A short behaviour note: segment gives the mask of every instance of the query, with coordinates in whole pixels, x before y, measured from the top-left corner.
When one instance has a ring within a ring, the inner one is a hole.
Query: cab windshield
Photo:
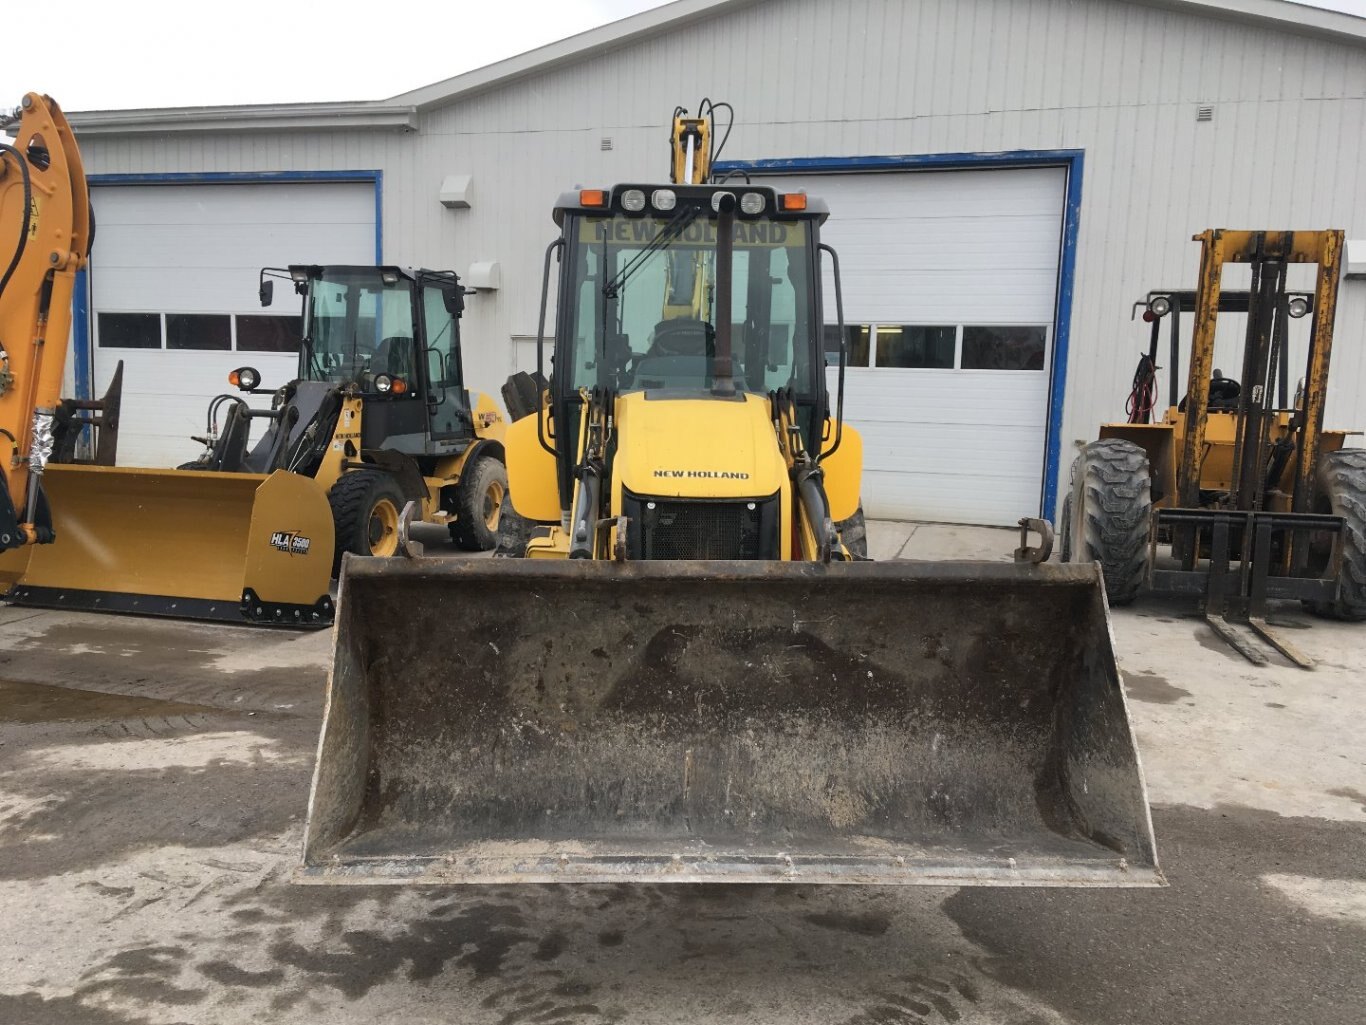
[[[671,219],[627,216],[581,217],[569,227],[571,304],[564,317],[571,344],[573,388],[611,387],[621,391],[656,390],[709,390],[715,385],[717,320],[716,221],[710,210],[694,207],[682,210]],[[805,223],[758,218],[735,221],[731,302],[733,377],[736,389],[762,394],[790,386],[807,395],[815,388],[812,364],[811,252]]]
[[[410,379],[415,369],[412,281],[400,275],[393,284],[385,284],[378,268],[329,269],[324,275],[310,281],[303,350],[303,377],[308,380],[355,384],[368,390],[376,374]]]

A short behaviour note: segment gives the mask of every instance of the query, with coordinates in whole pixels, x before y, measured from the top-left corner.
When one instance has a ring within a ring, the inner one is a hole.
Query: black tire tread
[[[1318,492],[1330,501],[1332,513],[1344,518],[1343,555],[1339,576],[1339,594],[1335,601],[1319,601],[1307,603],[1310,611],[1321,617],[1347,621],[1366,621],[1366,449],[1346,449],[1327,454],[1320,460],[1318,474]]]
[[[1146,452],[1134,443],[1119,439],[1102,439],[1088,444],[1078,460],[1080,465],[1073,471],[1084,473],[1082,518],[1079,549],[1089,561],[1100,562],[1110,605],[1128,605],[1138,596],[1146,573],[1152,504],[1150,469]],[[1067,543],[1070,557],[1073,540],[1069,532]]]
[[[853,515],[834,524],[842,542],[856,561],[869,561],[866,520],[861,502]]]
[[[362,526],[367,523],[377,493],[389,493],[402,508],[403,498],[396,482],[386,473],[376,470],[355,470],[344,473],[329,490],[328,499],[334,522],[335,535],[334,576],[339,572],[343,555],[348,551],[358,555],[369,555],[368,550],[358,550],[356,539],[360,536]]]
[[[462,475],[456,490],[456,520],[449,525],[449,532],[456,545],[463,550],[473,552],[487,551],[497,547],[498,531],[490,531],[484,521],[483,500],[489,474],[499,475],[503,486],[504,498],[503,510],[499,515],[500,524],[506,512],[508,490],[506,469],[500,459],[491,454],[479,456],[472,467]]]
[[[534,530],[539,524],[523,517],[515,510],[510,492],[505,499],[500,519],[496,545],[493,554],[493,558],[525,558],[528,544]]]
[[[1060,561],[1065,563],[1071,561],[1071,529],[1072,507],[1072,495],[1070,490],[1064,497],[1060,519],[1056,534],[1058,540]]]

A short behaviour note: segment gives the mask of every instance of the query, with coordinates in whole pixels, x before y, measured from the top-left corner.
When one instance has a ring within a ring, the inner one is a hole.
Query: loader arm
[[[54,422],[59,404],[71,321],[71,306],[76,272],[86,265],[93,236],[87,182],[72,129],[52,98],[29,92],[22,100],[14,145],[0,144],[0,303],[0,479],[0,551],[51,541],[54,536],[40,481],[52,451]]]

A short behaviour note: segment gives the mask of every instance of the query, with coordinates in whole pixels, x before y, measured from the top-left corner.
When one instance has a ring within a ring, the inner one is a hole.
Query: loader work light
[[[675,191],[668,189],[657,189],[652,194],[651,201],[655,210],[662,212],[668,212],[674,210],[677,204],[677,197]]]
[[[628,189],[621,194],[621,206],[627,213],[639,213],[645,211],[646,199],[644,191],[640,189]]]
[[[389,393],[394,384],[393,380],[389,375],[383,374],[379,374],[374,379],[373,383],[376,390],[381,393]]]
[[[245,391],[252,391],[260,384],[260,374],[254,367],[241,367],[229,373],[228,380],[231,385]]]
[[[750,192],[745,194],[741,197],[740,206],[741,212],[746,215],[753,216],[763,213],[765,208],[765,198],[762,193]]]
[[[1287,309],[1288,315],[1292,318],[1298,319],[1303,317],[1309,313],[1310,309],[1310,304],[1308,299],[1303,296],[1292,296],[1287,303]]]
[[[1148,302],[1148,309],[1155,317],[1160,318],[1165,316],[1170,312],[1171,306],[1171,301],[1169,297],[1165,296],[1155,296]]]

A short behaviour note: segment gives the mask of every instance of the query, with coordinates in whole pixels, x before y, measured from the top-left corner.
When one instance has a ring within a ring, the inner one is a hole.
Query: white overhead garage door
[[[1002,170],[847,174],[761,179],[782,188],[801,188],[828,201],[831,213],[822,237],[840,253],[850,367],[846,379],[845,418],[860,430],[865,441],[864,505],[871,517],[1004,525],[1039,511],[1045,463],[1045,436],[1066,173],[1062,167]],[[835,322],[834,291],[826,285],[826,324]]]
[[[91,196],[99,223],[91,268],[91,292],[94,392],[102,395],[120,359],[125,363],[118,463],[135,466],[173,466],[194,458],[201,448],[189,438],[204,433],[207,405],[212,397],[229,390],[225,376],[238,365],[256,366],[268,386],[280,385],[295,375],[300,304],[290,288],[277,288],[273,305],[262,310],[256,295],[260,268],[295,263],[374,263],[375,254],[375,188],[369,183],[299,183],[96,186]]]

